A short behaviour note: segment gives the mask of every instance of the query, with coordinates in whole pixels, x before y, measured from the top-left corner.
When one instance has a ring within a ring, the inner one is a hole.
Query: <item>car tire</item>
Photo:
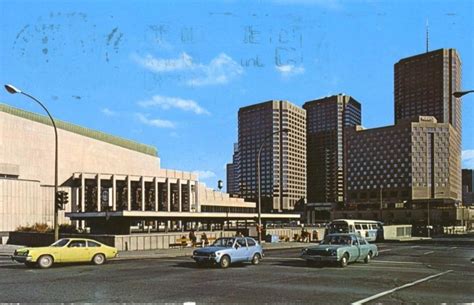
[[[53,264],[54,260],[52,256],[50,255],[43,255],[38,258],[37,263],[40,268],[45,269],[50,268]]]
[[[254,265],[258,265],[260,262],[261,258],[260,254],[257,253],[255,254],[254,255],[251,262]]]
[[[349,256],[346,252],[342,257],[340,261],[339,262],[340,267],[342,268],[347,267],[349,258]]]
[[[36,263],[32,262],[26,262],[24,263],[27,268],[34,268],[36,265]]]
[[[92,263],[96,265],[101,265],[105,263],[106,261],[106,259],[104,255],[100,253],[95,255],[94,256],[92,259]]]
[[[226,255],[222,257],[219,263],[220,267],[224,269],[229,267],[230,265],[230,260],[229,256]]]
[[[364,258],[364,263],[368,264],[370,261],[372,257],[372,252],[369,252],[365,259]]]

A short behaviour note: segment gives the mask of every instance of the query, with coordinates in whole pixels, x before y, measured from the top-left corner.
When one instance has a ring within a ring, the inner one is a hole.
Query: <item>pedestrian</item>
[[[191,230],[189,234],[189,238],[191,241],[193,247],[195,247],[196,246],[197,238],[194,232],[194,230]]]
[[[205,232],[204,231],[201,235],[201,246],[204,247],[209,245],[209,241],[207,236]]]

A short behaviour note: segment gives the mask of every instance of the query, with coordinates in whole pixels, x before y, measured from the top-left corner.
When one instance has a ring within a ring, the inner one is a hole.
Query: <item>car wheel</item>
[[[34,268],[36,265],[36,263],[30,262],[25,262],[25,266],[28,268]]]
[[[349,256],[346,252],[342,257],[339,264],[341,265],[339,266],[343,268],[346,267],[348,264]]]
[[[220,267],[222,268],[226,268],[230,266],[230,258],[227,256],[223,256],[220,261]]]
[[[258,265],[260,262],[260,258],[261,260],[260,254],[256,253],[258,254],[254,254],[254,255],[251,262],[254,265]]]
[[[39,267],[43,269],[45,269],[51,267],[53,264],[53,257],[49,255],[43,255],[39,257],[37,262]]]
[[[92,262],[96,265],[101,265],[105,263],[106,259],[104,255],[99,253],[99,254],[94,255],[93,260],[92,258]]]
[[[369,252],[365,259],[364,258],[364,263],[367,263],[365,264],[369,263],[372,257],[372,252]]]

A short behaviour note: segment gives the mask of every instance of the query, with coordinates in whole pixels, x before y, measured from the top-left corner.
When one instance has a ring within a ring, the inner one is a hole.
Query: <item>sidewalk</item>
[[[201,249],[199,248],[186,247],[184,248],[158,249],[154,250],[134,251],[121,251],[116,259],[117,260],[149,259],[160,258],[164,258],[179,257],[188,256],[190,257],[195,249]],[[294,249],[303,248],[308,246],[315,245],[315,243],[286,242],[282,242],[278,243],[262,243],[264,251],[272,250],[289,249]]]

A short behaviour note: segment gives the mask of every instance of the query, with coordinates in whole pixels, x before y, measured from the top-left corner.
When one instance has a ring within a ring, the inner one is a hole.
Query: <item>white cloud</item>
[[[136,116],[139,121],[144,124],[150,126],[161,128],[175,128],[175,123],[172,122],[167,120],[155,119],[149,119],[146,115],[139,113],[137,113]]]
[[[306,71],[305,70],[303,66],[297,66],[290,64],[289,65],[285,65],[275,66],[276,70],[284,77],[288,77],[300,74],[302,74]]]
[[[217,176],[216,175],[214,172],[207,170],[194,170],[196,171],[191,172],[199,177],[199,179],[209,179]]]
[[[184,76],[186,80],[185,84],[192,86],[218,85],[225,84],[243,73],[243,68],[229,56],[223,53],[212,59],[209,64],[195,63],[190,55],[184,52],[177,58],[171,59],[156,58],[149,54],[144,57],[141,57],[137,55],[131,56],[135,61],[143,67],[153,72],[158,73],[187,72]]]
[[[474,168],[474,149],[470,149],[472,150],[466,150],[462,151],[462,158],[463,168]]]
[[[180,71],[188,69],[192,69],[194,65],[192,62],[192,57],[185,53],[182,53],[179,58],[173,59],[165,59],[155,58],[151,55],[147,55],[143,58],[136,55],[132,56],[137,62],[145,68],[153,72],[165,72]]]
[[[111,110],[108,108],[103,108],[101,111],[103,114],[110,117],[116,116],[119,114],[115,111]]]
[[[150,107],[157,106],[161,108],[166,110],[171,108],[175,108],[180,109],[184,111],[190,111],[196,114],[211,114],[207,110],[201,107],[198,103],[193,100],[188,100],[176,97],[170,97],[155,95],[150,100],[139,102],[138,104],[143,107]]]
[[[209,65],[205,65],[199,64],[198,68],[200,71],[197,76],[187,81],[187,84],[193,86],[201,86],[210,85],[225,84],[238,76],[243,73],[243,68],[229,56],[223,53],[212,59]]]

